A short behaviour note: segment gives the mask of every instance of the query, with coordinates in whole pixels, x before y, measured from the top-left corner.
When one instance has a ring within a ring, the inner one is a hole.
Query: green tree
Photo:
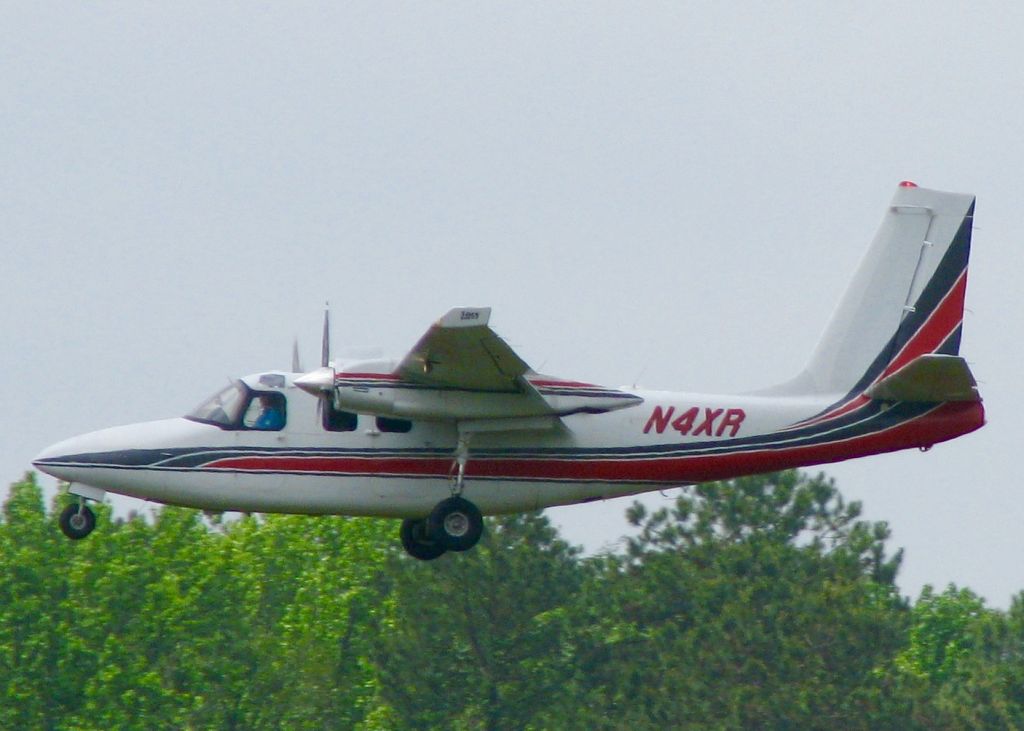
[[[923,678],[932,684],[940,684],[955,677],[963,671],[964,661],[970,654],[977,639],[972,629],[979,619],[989,612],[985,610],[983,600],[968,589],[959,589],[951,583],[943,593],[935,594],[931,585],[926,585],[911,612],[911,623],[909,631],[909,646],[898,655],[896,665],[900,670]]]
[[[261,641],[262,662],[249,706],[249,728],[328,729],[353,729],[363,722],[367,713],[375,708],[379,688],[369,657],[380,628],[389,622],[393,604],[385,593],[383,576],[394,541],[394,521],[339,517],[315,518],[292,516],[268,516],[264,528],[273,541],[267,560],[257,569],[267,583],[288,583],[287,592],[273,603],[280,609],[271,626],[273,632]]]
[[[567,611],[582,582],[584,573],[576,550],[560,539],[546,517],[538,513],[490,518],[479,546],[463,554],[446,554],[433,562],[417,562],[395,551],[388,576],[394,607],[394,618],[383,628],[372,654],[380,682],[381,715],[394,728],[517,729],[557,727],[542,721],[551,702],[571,672],[572,658],[562,653],[568,631]]]
[[[393,521],[283,516],[207,522],[197,510],[163,507],[150,520],[138,515],[112,521],[107,507],[97,505],[102,525],[88,540],[68,541],[57,529],[55,515],[71,498],[61,495],[48,514],[37,482],[30,476],[11,488],[0,522],[0,729],[210,729],[354,728],[373,707],[377,693],[368,646],[389,604],[376,593],[379,573],[391,552]]]
[[[985,608],[983,601],[968,589],[959,589],[951,583],[943,593],[937,594],[927,585],[914,607],[909,647],[896,658],[899,671],[917,683],[910,683],[916,692],[915,720],[919,729],[1024,729],[1024,593],[1015,597],[1007,613]]]
[[[42,491],[31,473],[19,482],[12,484],[0,518],[0,728],[55,728],[60,719],[54,712],[56,706],[75,703],[74,689],[55,685],[52,680],[60,671],[65,639],[62,635],[62,605],[66,592],[61,546],[52,533],[43,502]]]
[[[885,525],[862,522],[858,503],[845,503],[829,479],[788,472],[698,485],[678,499],[674,507],[649,514],[639,503],[630,512],[631,521],[641,529],[624,557],[607,557],[579,612],[573,697],[564,698],[566,728],[899,728],[908,710],[895,693],[884,669],[904,643],[907,611],[893,584],[901,556],[887,557],[884,543],[889,534]],[[571,707],[586,709],[573,717]]]
[[[195,687],[194,645],[203,636],[194,604],[203,567],[200,560],[208,534],[196,511],[165,507],[152,521],[138,515],[108,523],[87,540],[66,543],[73,555],[67,575],[69,604],[73,605],[65,632],[72,637],[84,681],[82,707],[74,716],[70,728],[144,729],[184,727],[200,698]]]

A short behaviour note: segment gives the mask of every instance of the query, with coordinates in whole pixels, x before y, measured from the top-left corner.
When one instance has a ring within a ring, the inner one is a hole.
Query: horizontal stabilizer
[[[873,399],[889,401],[922,402],[981,401],[976,381],[963,357],[948,355],[931,354],[918,357],[903,368],[879,381],[866,390],[866,394]]]

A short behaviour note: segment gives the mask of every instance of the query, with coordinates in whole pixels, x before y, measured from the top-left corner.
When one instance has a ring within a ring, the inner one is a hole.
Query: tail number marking
[[[697,436],[702,435],[723,437],[728,429],[728,436],[733,438],[737,435],[746,415],[742,409],[736,408],[729,409],[692,407],[676,415],[675,406],[670,406],[666,409],[658,404],[654,409],[644,428],[643,433],[650,433],[652,429],[660,435],[669,427],[683,435]]]

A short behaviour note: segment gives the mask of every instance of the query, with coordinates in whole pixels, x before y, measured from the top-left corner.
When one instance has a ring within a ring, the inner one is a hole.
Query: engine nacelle
[[[297,386],[325,398],[329,392],[335,409],[371,415],[410,419],[454,419],[458,420],[523,418],[541,416],[562,416],[578,413],[599,413],[637,405],[642,399],[622,391],[532,374],[520,382],[520,390],[513,392],[478,391],[470,389],[439,386],[408,379],[397,374],[395,361],[368,361],[348,364],[339,372],[326,367],[294,380]]]
[[[394,412],[395,394],[394,389],[369,386],[349,385],[336,382],[333,397],[335,409],[378,416],[399,416]]]

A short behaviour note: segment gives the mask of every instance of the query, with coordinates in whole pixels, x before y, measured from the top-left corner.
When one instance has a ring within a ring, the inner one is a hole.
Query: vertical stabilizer
[[[974,196],[923,189],[911,183],[901,183],[884,217],[879,230],[825,330],[804,372],[781,389],[787,392],[846,395],[862,392],[880,377],[924,354],[934,353],[956,355],[959,349],[974,206]]]

